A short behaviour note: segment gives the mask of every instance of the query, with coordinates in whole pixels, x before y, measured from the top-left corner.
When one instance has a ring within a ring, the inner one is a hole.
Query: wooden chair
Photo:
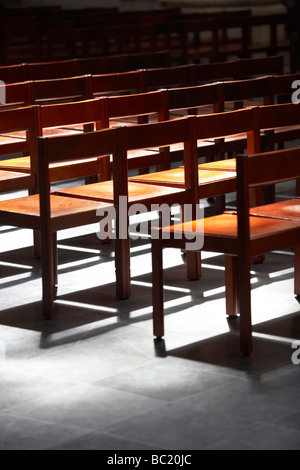
[[[183,248],[192,235],[204,237],[203,250],[213,252],[224,253],[226,257],[226,299],[227,315],[234,316],[240,312],[240,347],[242,354],[250,355],[252,351],[251,296],[250,269],[252,257],[276,250],[299,245],[300,225],[299,221],[286,220],[250,215],[250,189],[267,184],[298,178],[300,174],[299,150],[290,150],[283,153],[277,152],[244,156],[238,156],[237,163],[238,213],[228,213],[204,219],[203,224],[203,230],[197,231],[196,221],[164,228],[160,230],[158,239],[152,239],[153,285],[153,305],[154,335],[159,338],[164,337],[163,279],[162,251],[164,246]],[[167,234],[169,239],[165,240]]]
[[[54,313],[54,288],[57,283],[57,270],[56,233],[60,230],[99,222],[98,209],[109,210],[112,204],[54,195],[50,191],[49,165],[54,162],[64,162],[69,159],[82,161],[86,158],[98,157],[116,152],[117,148],[118,138],[116,129],[111,129],[100,132],[83,135],[39,138],[39,170],[40,194],[0,202],[0,223],[33,230],[41,232],[42,269],[43,291],[43,313],[46,318],[52,318]]]
[[[126,127],[121,127],[120,130],[124,135],[126,150],[118,162],[117,166],[113,167],[113,181],[109,181],[60,191],[58,194],[94,200],[113,202],[115,197],[121,195],[129,196],[129,208],[132,204],[139,203],[148,205],[154,201],[156,202],[184,204],[187,200],[195,205],[195,193],[198,189],[198,159],[196,146],[196,156],[192,153],[192,165],[187,157],[190,153],[190,138],[186,133],[187,123],[191,118],[183,118],[181,119],[151,124]],[[130,150],[167,146],[185,142],[185,163],[188,168],[194,168],[182,178],[178,186],[174,185],[174,177],[170,184],[156,184],[157,180],[149,184],[149,181],[127,180],[128,174],[128,162],[127,155]],[[252,110],[243,110],[231,113],[208,116],[200,116],[196,118],[198,124],[194,130],[194,145],[200,139],[205,139],[208,135],[214,138],[227,133],[249,133],[249,151],[253,149],[255,144],[252,129]],[[227,172],[203,172],[199,181],[206,189],[205,197],[235,191],[235,175]],[[130,273],[129,240],[118,240],[122,247],[119,252],[123,253],[117,266],[122,266],[119,279],[123,279],[123,285],[117,284],[118,297],[122,298],[130,296]],[[198,279],[201,275],[201,259],[197,254],[196,258],[188,256],[188,275],[190,279]],[[122,187],[124,192],[120,192]]]
[[[89,126],[87,130],[98,130],[104,128],[104,119],[101,108],[99,99],[71,103],[39,106],[36,106],[37,126],[37,136],[63,135],[79,133],[84,131],[85,125]],[[77,160],[73,161],[69,160],[64,163],[61,162],[50,164],[49,175],[51,183],[64,180],[69,180],[81,177],[95,177],[97,179],[101,178],[101,174],[105,171],[100,161],[96,158],[83,161]],[[37,160],[30,153],[26,152],[21,140],[19,145],[20,149],[26,156],[12,158],[0,162],[0,169],[18,172],[22,172],[35,175],[37,180],[36,192],[39,189]],[[10,132],[12,136],[15,130],[12,128]],[[19,110],[12,110],[11,113],[17,112]],[[3,112],[0,112],[1,117]]]
[[[42,103],[58,103],[78,101],[86,99],[90,97],[90,76],[79,77],[66,79],[29,82],[6,85],[6,105],[1,106],[4,109],[13,109],[22,106],[27,106]],[[25,141],[22,151],[22,142],[25,138],[26,133],[14,132],[11,129],[10,136],[19,139],[19,153],[23,154],[22,159],[11,159],[6,161],[0,162],[0,170],[7,169],[11,171],[19,171],[32,172],[32,163],[27,152],[27,149]],[[61,127],[68,122],[64,124],[58,113],[62,112],[62,108],[51,108],[53,117],[56,111],[57,127]],[[77,123],[83,122],[77,113]],[[64,134],[72,131],[65,129]],[[54,119],[52,121],[53,127],[55,126]],[[58,130],[55,132],[63,132]]]
[[[181,188],[168,187],[137,183],[128,180],[128,154],[130,150],[167,146],[177,142],[185,142],[185,154],[186,164],[194,168],[193,174],[197,174],[197,159],[193,161],[194,153],[191,154],[189,128],[188,119],[184,118],[178,120],[149,124],[118,128],[119,134],[119,150],[115,157],[113,165],[113,180],[90,185],[67,189],[56,193],[60,195],[95,201],[104,201],[114,203],[118,210],[120,202],[119,197],[125,196],[127,202],[120,215],[117,219],[117,235],[119,231],[120,220],[123,219],[122,232],[126,234],[124,238],[117,237],[116,241],[117,298],[126,298],[130,296],[130,241],[128,235],[128,214],[131,207],[136,204],[143,204],[150,211],[153,204],[166,204],[170,206],[174,204],[183,204],[194,201],[197,184],[196,178],[187,178]],[[88,142],[89,135],[87,133],[85,142]]]

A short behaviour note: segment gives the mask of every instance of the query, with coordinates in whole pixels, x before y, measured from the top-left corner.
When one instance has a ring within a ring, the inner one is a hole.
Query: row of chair
[[[228,65],[232,67],[231,71],[223,70],[222,63],[207,67],[203,66],[157,69],[148,69],[116,74],[91,75],[51,80],[37,80],[3,85],[5,92],[5,106],[27,105],[37,103],[85,99],[90,99],[96,96],[114,94],[143,93],[161,88],[185,87],[199,85],[209,81],[211,82],[231,77],[235,80],[248,78],[253,75],[258,76],[269,74],[270,75],[276,74],[281,71],[281,58],[270,58],[269,63],[254,72],[255,65],[259,65],[257,59],[249,64],[248,61],[235,61]]]
[[[295,249],[295,287],[294,292],[296,296],[300,296],[299,263],[299,247],[300,227],[299,198],[260,207],[251,208],[249,196],[250,190],[267,184],[285,182],[291,180],[299,179],[300,173],[299,159],[300,147],[291,149],[269,152],[271,153],[237,156],[237,194],[238,208],[237,212],[226,213],[204,219],[199,230],[199,221],[195,220],[182,224],[163,228],[152,239],[153,302],[154,335],[161,339],[164,335],[163,255],[163,247],[186,248],[186,243],[190,243],[190,236],[203,237],[203,249],[210,252],[225,253],[226,304],[228,316],[232,317],[240,313],[240,351],[247,356],[253,352],[252,329],[251,293],[251,265],[253,257],[278,250],[283,250],[291,247]]]
[[[228,79],[236,80],[265,75],[282,75],[284,71],[283,56],[272,56],[267,58],[245,59],[209,64],[193,64],[176,67],[169,67],[169,52],[162,51],[157,53],[123,55],[90,59],[74,59],[70,61],[63,61],[22,64],[0,67],[0,78],[6,85],[28,81],[50,80],[75,77],[83,75],[106,75],[103,80],[107,87],[107,91],[111,92],[111,82],[116,81],[120,90],[127,89],[121,85],[122,81],[126,82],[132,75],[126,72],[139,72],[137,82],[130,89],[143,92],[159,88],[168,88],[178,86],[192,86],[214,81]],[[165,60],[163,67],[158,65]]]
[[[65,78],[89,74],[104,74],[126,72],[139,69],[167,67],[171,65],[170,51],[158,51],[157,52],[130,54],[126,54],[88,58],[74,59],[63,61],[44,62],[34,63],[24,63],[0,67],[0,77],[6,84],[15,83],[31,80],[41,80]]]
[[[150,52],[161,50],[169,50],[174,64],[185,64],[191,62],[201,62],[205,60],[218,61],[235,57],[251,57],[255,54],[262,53],[266,56],[290,50],[289,32],[292,25],[299,23],[297,15],[288,15],[254,16],[241,12],[239,16],[221,15],[223,17],[192,19],[181,14],[180,18],[173,21],[153,21],[149,15],[147,22],[142,23],[105,25],[97,25],[86,27],[76,27],[64,25],[60,28],[57,23],[53,29],[46,29],[39,24],[33,25],[9,24],[3,25],[1,47],[2,65],[16,63],[17,59],[38,62],[44,60],[68,59],[76,57],[88,57],[104,55]],[[257,28],[265,28],[265,42],[257,40]],[[231,38],[234,31],[234,40]]]
[[[98,129],[111,127],[115,125],[132,125],[153,115],[152,120],[165,121],[179,117],[185,114],[202,114],[214,112],[222,112],[237,106],[242,107],[250,104],[269,104],[276,103],[282,96],[287,94],[290,102],[291,92],[289,88],[294,81],[299,80],[299,74],[259,78],[241,81],[231,81],[193,87],[155,91],[142,94],[105,97],[91,101],[73,103],[69,106],[55,105],[46,105],[40,107],[38,135],[50,135],[80,132],[91,129],[88,124]],[[37,163],[33,153],[29,153],[28,144],[25,138],[25,129],[17,126],[8,128],[6,123],[0,127],[0,134],[2,141],[8,146],[3,147],[2,155],[17,153],[24,154],[16,158],[3,160],[0,164],[0,169],[37,175]],[[163,170],[169,169],[172,163],[182,161],[182,148],[178,145],[162,149],[156,148],[145,149],[142,153],[134,152],[130,154],[128,164],[130,170],[136,169],[143,170],[153,167]],[[241,151],[245,148],[245,139],[236,139],[222,142],[212,141],[202,142],[198,150],[198,157],[210,161],[224,158],[226,153]],[[294,140],[298,138],[298,128],[274,133],[266,133],[264,144],[273,149],[275,144],[281,144],[288,140]],[[98,162],[89,163],[90,176],[94,175],[96,179],[110,179],[112,171],[111,163],[108,158],[104,164],[100,166]],[[68,165],[69,179],[82,176],[81,172],[82,165]],[[51,182],[57,181],[62,170],[62,164],[51,169]],[[38,100],[32,100],[21,104],[26,105],[34,104]],[[1,177],[1,181],[7,185],[5,172]],[[74,92],[68,84],[65,91]],[[12,146],[12,150],[8,153],[9,142]],[[50,87],[51,97],[55,88]],[[78,79],[71,79],[63,82],[69,82]],[[58,92],[54,97],[58,101]],[[228,163],[223,163],[224,169]],[[46,99],[51,99],[49,94]],[[14,181],[12,178],[12,190]]]
[[[120,196],[128,197],[129,206],[138,202],[145,204],[150,211],[152,204],[190,204],[195,207],[200,198],[235,191],[236,187],[236,173],[215,171],[211,173],[202,168],[199,175],[198,162],[197,141],[242,134],[248,137],[248,154],[260,151],[262,130],[299,124],[300,108],[290,104],[245,109],[226,113],[184,118],[166,122],[108,129],[84,134],[39,138],[39,195],[35,195],[2,202],[0,206],[0,219],[2,224],[24,227],[41,231],[42,247],[44,314],[50,318],[53,314],[54,286],[57,274],[55,234],[60,229],[100,221],[96,211],[100,208],[107,211],[114,205],[117,216],[117,232],[125,214],[125,226],[121,229],[127,233],[128,219],[125,210],[121,218],[118,212]],[[171,172],[169,183],[166,173],[164,185],[135,182],[128,179],[128,151],[133,150],[167,146],[184,142],[184,168],[179,175],[176,188]],[[50,188],[49,165],[54,162],[59,163],[69,160],[81,161],[106,157],[113,154],[113,180],[67,189],[51,194]],[[116,237],[116,248],[117,296],[124,299],[130,295],[130,262],[129,239]],[[30,107],[18,111],[34,117],[39,107]],[[2,113],[17,113],[15,110]]]

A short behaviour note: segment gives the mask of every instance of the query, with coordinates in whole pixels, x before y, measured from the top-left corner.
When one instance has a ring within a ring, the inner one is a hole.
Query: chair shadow
[[[293,353],[292,346],[293,341],[300,341],[300,312],[296,312],[287,316],[258,324],[253,326],[253,353],[249,356],[245,356],[240,353],[239,332],[239,326],[240,322],[239,317],[228,319],[229,332],[176,348],[172,349],[167,349],[168,339],[154,340],[154,348],[157,356],[163,358],[170,357],[174,357],[198,363],[206,364],[238,372],[242,372],[246,375],[259,377],[261,375],[284,367],[292,364],[291,358]]]
[[[149,272],[132,278],[132,297],[124,301],[117,301],[115,294],[115,283],[96,286],[90,289],[76,290],[64,295],[58,295],[55,304],[55,315],[52,321],[45,321],[42,317],[42,302],[33,302],[0,311],[0,321],[1,325],[41,332],[40,347],[44,349],[75,342],[84,338],[98,337],[105,333],[136,323],[152,320],[152,276]],[[250,373],[258,360],[260,369],[266,369],[290,363],[291,353],[291,345],[286,342],[268,340],[268,335],[279,337],[284,336],[283,330],[289,338],[288,330],[292,325],[296,335],[295,339],[300,337],[299,317],[297,313],[293,315],[254,326],[254,348],[255,354],[249,359],[239,355],[239,320],[228,319],[229,332],[169,351],[166,346],[167,341],[154,341],[156,354],[160,357],[173,356],[195,361],[202,362],[244,371]],[[188,281],[186,277],[186,267],[184,261],[175,268],[165,269],[165,301],[172,303],[165,311],[166,316],[181,312],[183,308],[188,308],[208,302],[205,292],[217,290],[209,296],[209,301],[224,299],[224,259],[222,255],[205,259],[202,279],[195,282]],[[75,269],[79,270],[102,263],[114,261],[114,243],[102,244],[93,233],[59,241],[59,250],[60,258],[64,264],[80,262]],[[32,246],[2,254],[1,259],[8,263],[19,262],[27,267],[29,275],[36,279],[40,278],[40,260],[32,260]],[[271,282],[267,263],[253,268],[257,280],[253,286],[253,290]],[[5,277],[23,272],[23,268],[0,266],[0,279],[5,281]],[[292,266],[292,257],[273,255],[279,261],[276,270],[285,270]],[[149,240],[144,242],[135,242],[131,245],[139,249],[131,255],[150,253]],[[58,274],[63,274],[74,268],[60,266]],[[23,283],[22,279],[10,281],[9,288]],[[279,279],[290,279],[294,275],[288,272],[283,274]],[[133,315],[137,309],[142,313]],[[90,254],[84,248],[92,250]]]

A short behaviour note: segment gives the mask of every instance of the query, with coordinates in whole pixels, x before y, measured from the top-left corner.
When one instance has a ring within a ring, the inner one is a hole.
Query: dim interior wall
[[[155,8],[159,8],[160,6],[157,0],[83,0],[16,0],[3,0],[2,2],[5,6],[9,7],[44,6],[59,5],[65,9],[78,9],[94,7],[107,8],[117,7],[121,10],[139,10]]]

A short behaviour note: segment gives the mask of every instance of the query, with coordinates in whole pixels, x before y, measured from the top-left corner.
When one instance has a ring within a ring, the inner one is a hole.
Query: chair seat
[[[265,217],[273,219],[287,220],[291,221],[300,222],[300,198],[296,198],[296,199],[285,201],[275,203],[254,208],[250,210],[251,214],[257,216],[261,217]]]
[[[70,228],[74,226],[83,225],[94,223],[100,220],[96,213],[98,209],[103,208],[111,207],[111,204],[103,203],[96,201],[91,201],[74,198],[59,196],[52,193],[50,197],[52,230],[56,231],[62,228]],[[40,208],[39,195],[29,196],[0,202],[0,223],[4,223],[7,225],[20,226],[28,228],[39,229],[40,225]]]
[[[76,133],[84,131],[83,130],[83,126],[77,125],[79,126],[73,127],[71,126],[67,128],[47,128],[43,129],[43,135],[49,137],[47,136],[52,136],[67,135]],[[26,131],[15,131],[17,132],[12,132],[8,135],[4,134],[5,135],[0,135],[0,144],[5,143],[10,143],[21,139],[25,140],[26,138]]]
[[[176,195],[185,193],[184,189],[166,187],[162,186],[129,182],[128,187],[128,194],[129,192],[128,200],[129,204],[132,204],[149,200],[153,202],[155,198],[165,198],[172,197]],[[114,192],[113,181],[108,181],[71,188],[58,191],[55,193],[64,196],[71,196],[96,201],[114,202]]]
[[[235,158],[233,159],[229,159],[216,161],[203,164],[199,165],[199,169],[206,170],[212,170],[223,171],[236,172],[236,160]]]
[[[17,172],[31,173],[30,157],[21,157],[0,161],[0,169],[5,170],[11,170]],[[79,166],[88,162],[97,162],[97,158],[92,158],[90,159],[80,160],[64,162],[52,163],[49,166],[50,169],[62,168],[71,165],[75,165]]]
[[[30,174],[0,170],[0,193],[6,192],[23,189],[29,189],[35,187],[35,176]]]
[[[162,232],[166,232],[171,234],[171,236],[177,234],[176,239],[180,238],[178,234],[185,234],[185,238],[190,239],[194,235],[204,235],[204,245],[203,250],[234,255],[238,255],[239,249],[236,242],[238,234],[238,216],[234,213],[224,213],[224,214],[203,219],[202,223],[197,225],[197,221],[188,222],[184,224],[180,224],[162,229]],[[300,229],[300,223],[294,221],[273,219],[251,216],[250,219],[250,229],[251,251],[252,256],[266,253],[278,249],[294,246],[295,242],[299,241]]]
[[[199,185],[201,189],[201,197],[211,197],[212,191],[216,195],[232,192],[236,190],[236,173],[224,171],[202,170],[199,168]],[[130,178],[130,181],[141,183],[153,184],[174,187],[184,188],[185,184],[185,177],[184,166],[176,169],[163,171],[159,172]],[[212,188],[214,184],[214,189]]]
[[[0,135],[0,145],[7,144],[16,143],[20,141],[21,140],[25,140],[26,136],[26,133],[22,131],[19,131],[14,133],[4,134]]]

